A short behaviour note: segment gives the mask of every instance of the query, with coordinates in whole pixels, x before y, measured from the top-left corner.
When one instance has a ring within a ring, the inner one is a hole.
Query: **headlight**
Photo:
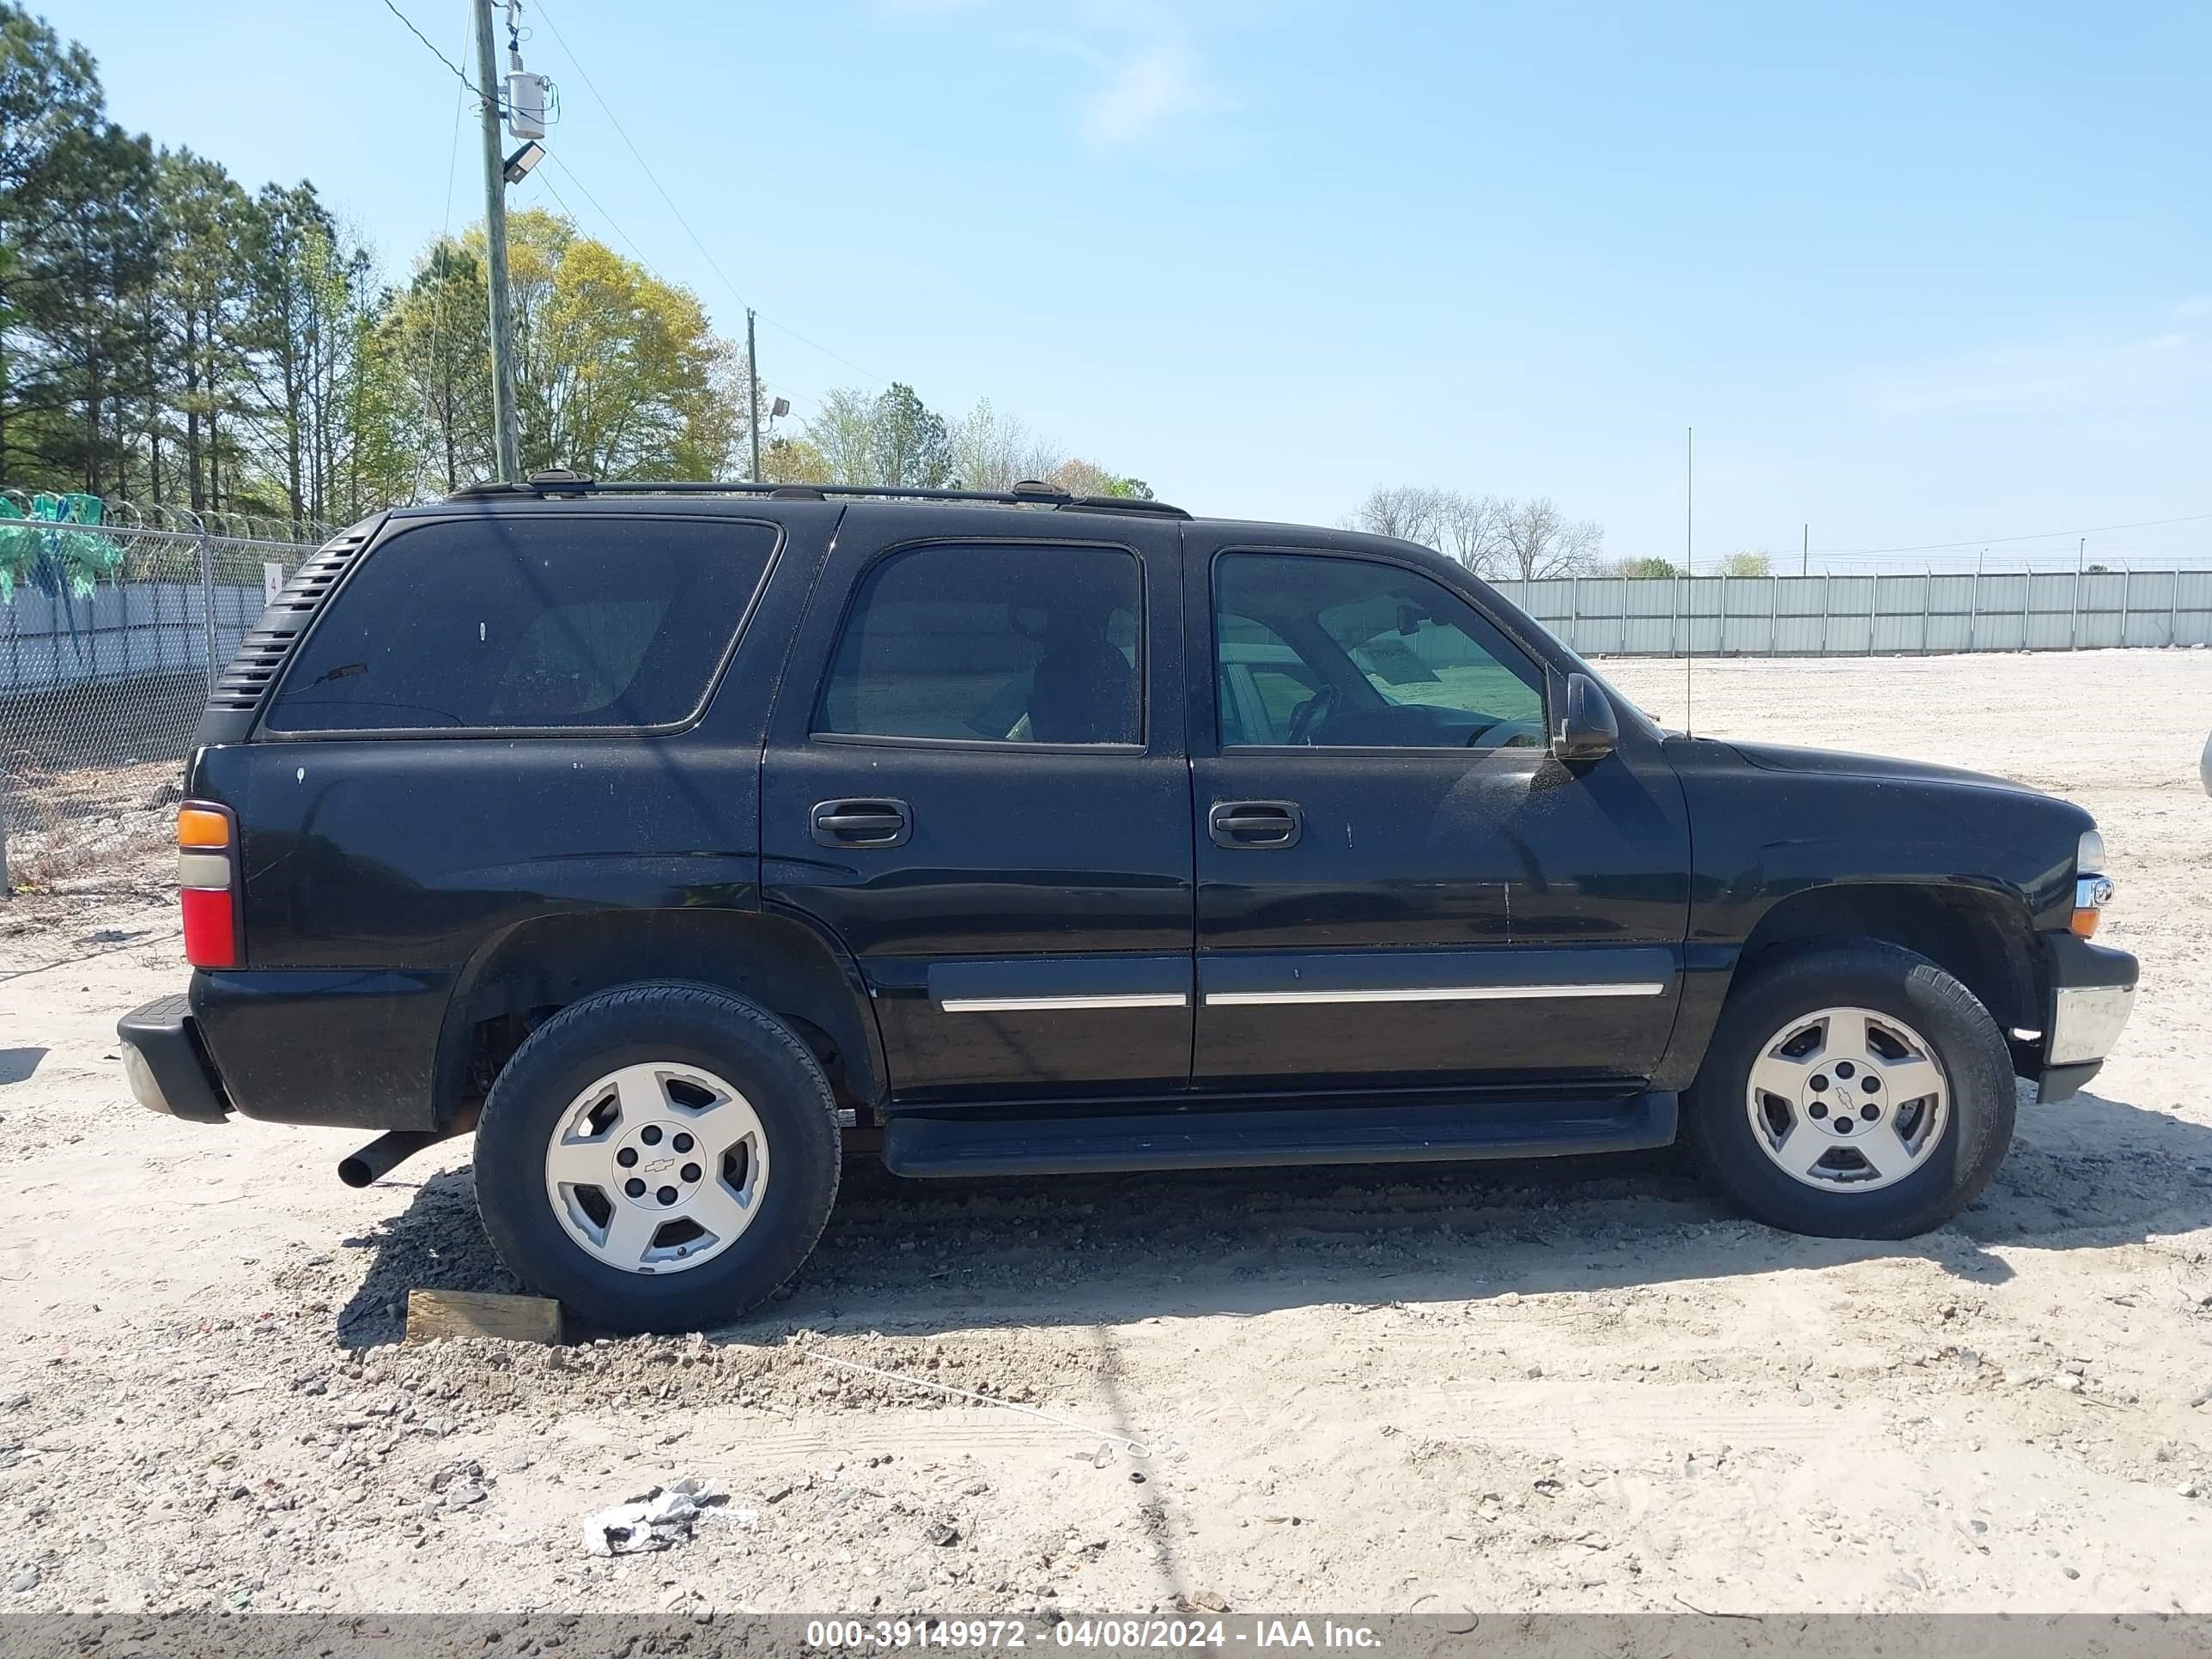
[[[2114,884],[2102,872],[2106,854],[2100,833],[2094,830],[2082,832],[2077,846],[2075,904],[2070,921],[2070,930],[2077,938],[2088,939],[2096,932],[2102,910],[2113,896]]]
[[[2105,867],[2105,850],[2100,834],[2093,829],[2081,833],[2077,845],[2076,865],[2077,877],[2103,873]]]

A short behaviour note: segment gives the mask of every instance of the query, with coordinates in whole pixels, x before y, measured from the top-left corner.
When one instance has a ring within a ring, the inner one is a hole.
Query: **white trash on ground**
[[[690,1537],[694,1524],[718,1496],[698,1477],[685,1477],[664,1486],[656,1486],[644,1497],[590,1515],[582,1524],[582,1541],[588,1553],[602,1557],[665,1550]]]

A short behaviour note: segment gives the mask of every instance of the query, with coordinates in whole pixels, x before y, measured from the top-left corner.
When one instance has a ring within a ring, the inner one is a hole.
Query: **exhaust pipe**
[[[388,1132],[340,1163],[337,1172],[342,1182],[350,1188],[366,1188],[391,1171],[395,1166],[428,1146],[474,1131],[483,1106],[480,1100],[465,1103],[443,1129],[431,1131],[405,1130]]]
[[[386,1176],[404,1160],[428,1146],[450,1137],[447,1132],[403,1130],[385,1133],[340,1163],[337,1172],[341,1181],[349,1188],[363,1188]]]

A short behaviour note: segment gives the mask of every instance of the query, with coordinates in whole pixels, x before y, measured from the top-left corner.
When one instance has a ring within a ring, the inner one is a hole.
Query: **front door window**
[[[1545,736],[1542,671],[1462,599],[1416,571],[1377,561],[1267,553],[1224,555],[1216,564],[1215,647],[1219,734],[1222,745],[1485,749],[1543,746]]]

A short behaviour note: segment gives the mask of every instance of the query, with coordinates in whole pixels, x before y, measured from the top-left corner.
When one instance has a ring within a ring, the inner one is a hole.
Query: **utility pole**
[[[1686,428],[1686,544],[1684,574],[1686,579],[1693,572],[1694,517],[1694,428]],[[1686,614],[1684,618],[1685,706],[1684,730],[1686,737],[1692,732],[1692,667],[1694,659],[1694,614]],[[1678,605],[1684,590],[1682,583],[1677,583]],[[1693,605],[1694,589],[1688,590]]]
[[[1694,428],[1687,428],[1686,431],[1686,541],[1685,574],[1693,574],[1694,461]]]
[[[749,414],[749,428],[750,442],[750,480],[757,484],[763,482],[759,426],[758,382],[756,347],[755,312],[749,306],[746,310]]]
[[[2081,537],[2077,546],[2076,580],[2073,586],[2072,604],[2070,611],[2068,647],[2069,651],[2077,647],[2086,556],[2086,537]]]
[[[1809,573],[1809,523],[1803,526],[1801,550],[1801,577]]]
[[[520,483],[520,472],[508,276],[505,191],[506,163],[501,128],[500,84],[495,62],[492,0],[474,0],[477,71],[485,188],[489,339],[492,364],[492,407],[497,477],[501,482]]]

